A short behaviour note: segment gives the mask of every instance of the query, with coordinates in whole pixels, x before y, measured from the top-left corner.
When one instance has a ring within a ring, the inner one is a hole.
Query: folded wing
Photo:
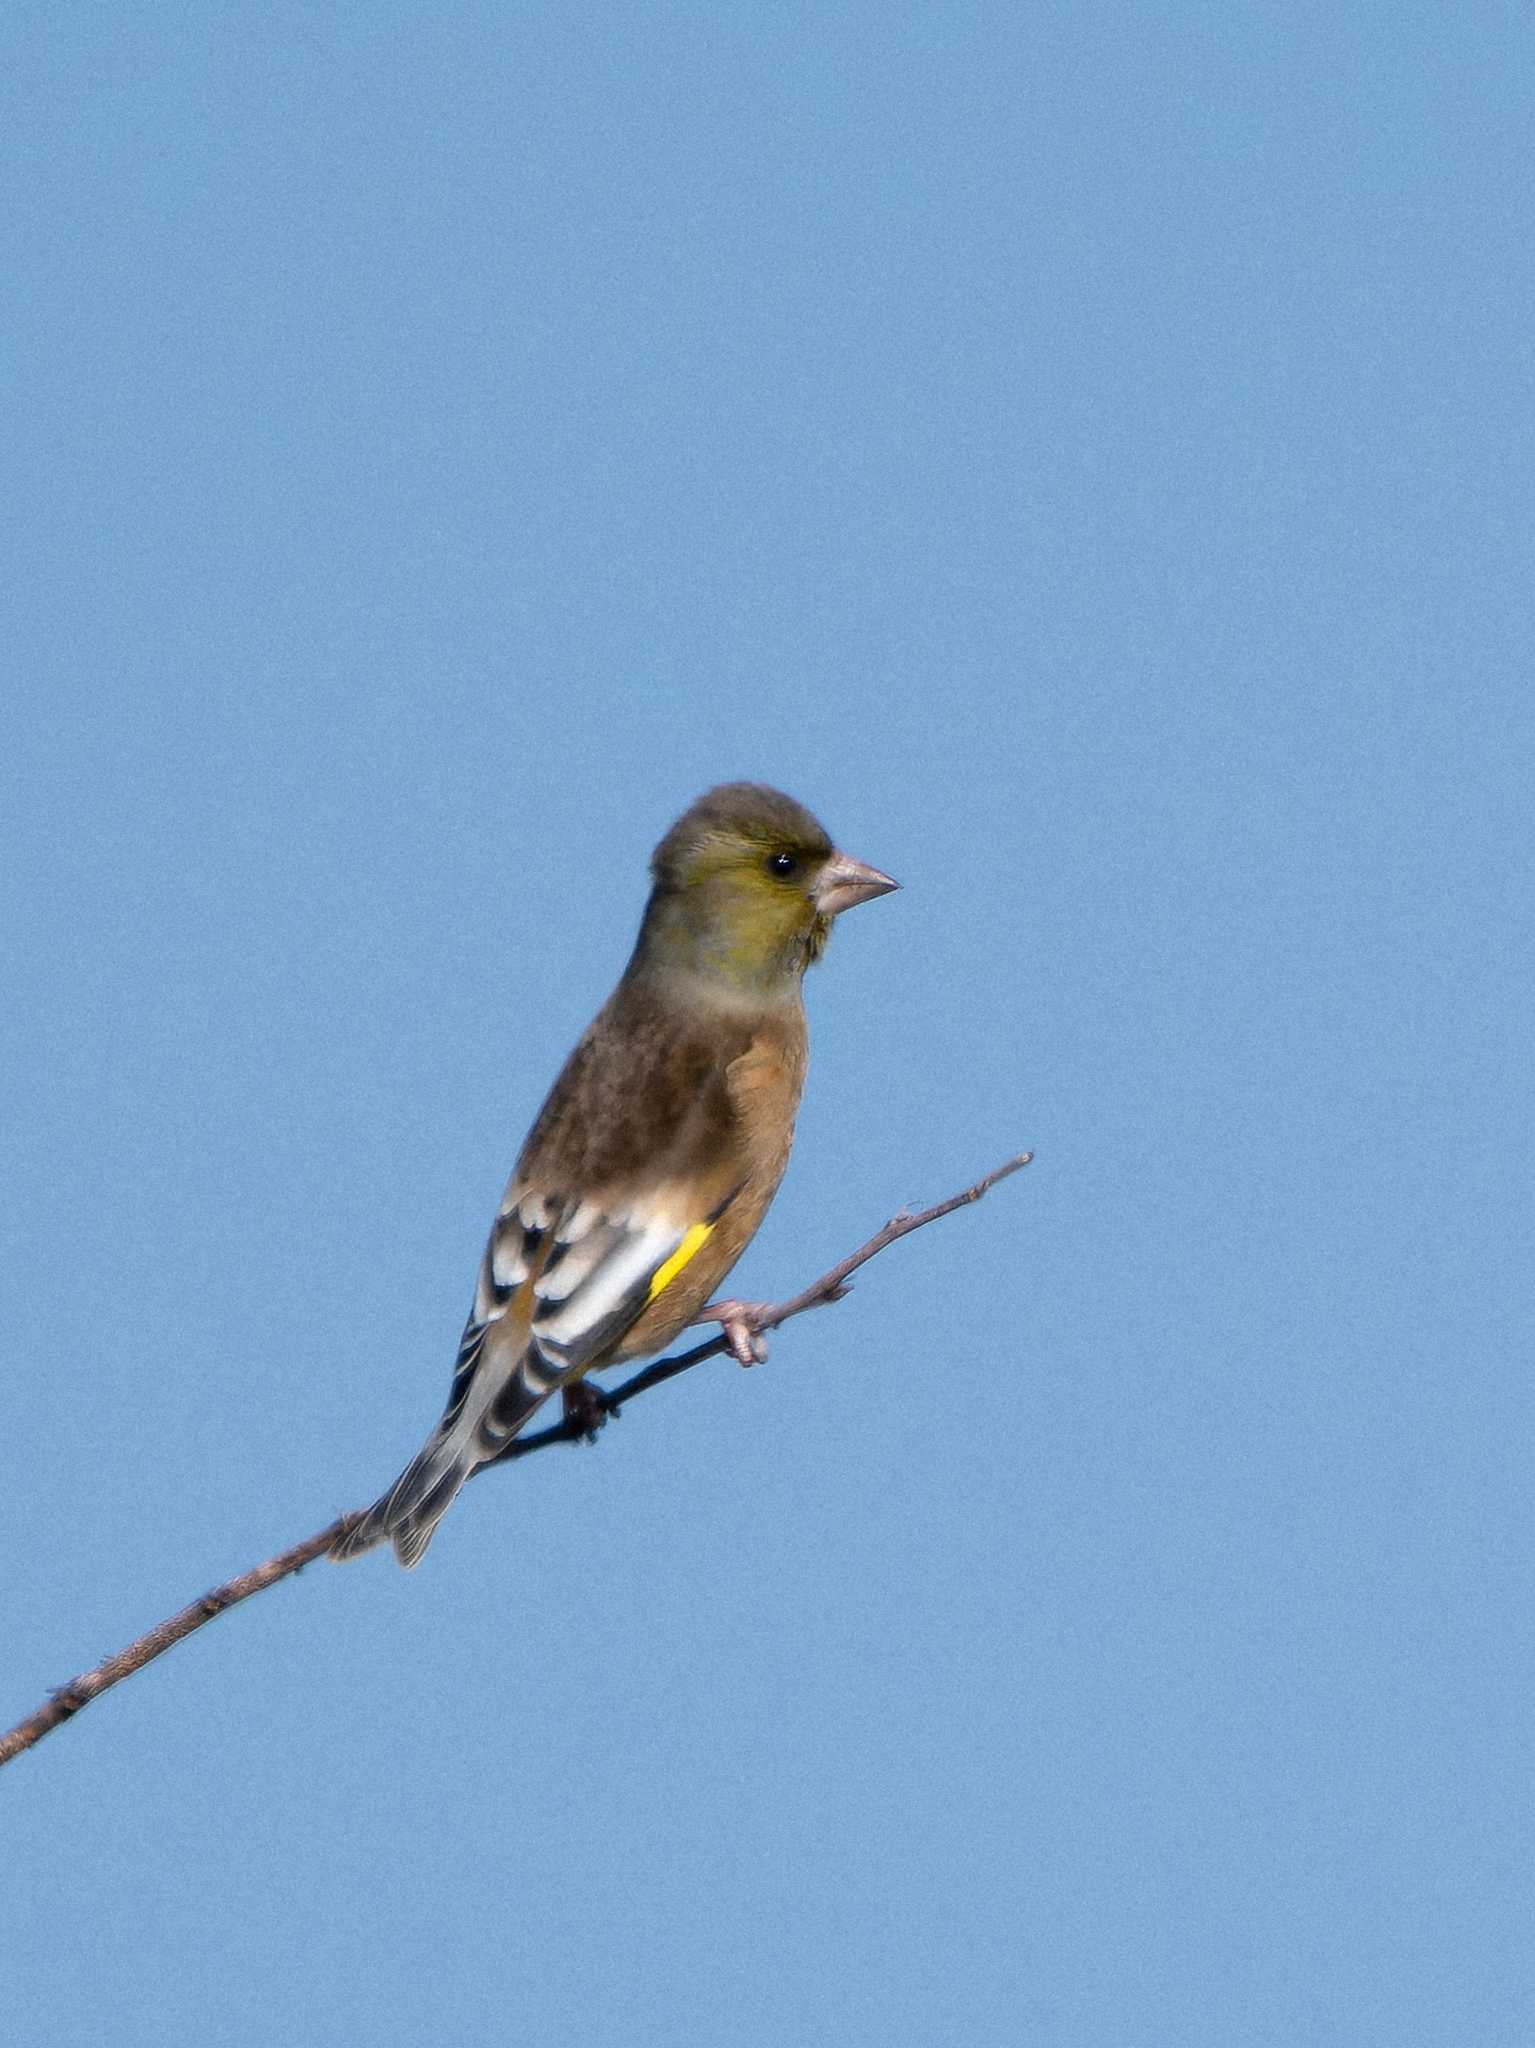
[[[336,1557],[352,1557],[389,1537],[402,1564],[412,1566],[422,1557],[438,1520],[476,1467],[497,1457],[551,1393],[605,1358],[637,1318],[703,1246],[730,1202],[729,1196],[709,1216],[692,1216],[664,1190],[642,1202],[610,1204],[552,1193],[514,1182],[501,1205],[481,1263],[473,1306],[463,1334],[446,1411],[433,1436],[393,1486],[337,1547]]]

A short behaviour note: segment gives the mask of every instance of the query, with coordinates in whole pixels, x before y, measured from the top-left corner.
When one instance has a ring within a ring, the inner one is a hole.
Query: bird
[[[556,1390],[571,1414],[590,1420],[603,1412],[585,1374],[663,1350],[691,1322],[717,1319],[741,1364],[765,1356],[746,1302],[709,1302],[761,1224],[787,1166],[809,1053],[801,982],[843,911],[898,888],[892,877],[839,851],[818,820],[798,801],[761,783],[740,781],[708,789],[670,826],[651,856],[651,887],[632,954],[613,993],[574,1048],[544,1102],[517,1158],[484,1250],[443,1416],[419,1453],[374,1506],[347,1520],[330,1554],[344,1561],[390,1540],[403,1567],[418,1564],[441,1517],[477,1467],[499,1457]]]

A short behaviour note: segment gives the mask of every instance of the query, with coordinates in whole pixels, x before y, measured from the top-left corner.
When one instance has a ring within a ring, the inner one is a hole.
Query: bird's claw
[[[563,1420],[582,1441],[592,1443],[607,1420],[620,1412],[611,1405],[602,1389],[584,1380],[578,1380],[561,1389]]]
[[[711,1304],[708,1318],[719,1323],[731,1356],[744,1368],[765,1362],[768,1357],[768,1346],[760,1327],[761,1320],[767,1311],[767,1304],[732,1300]]]

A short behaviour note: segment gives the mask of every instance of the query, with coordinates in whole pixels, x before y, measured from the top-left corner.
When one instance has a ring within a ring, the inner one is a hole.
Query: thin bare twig
[[[0,1767],[12,1760],[100,1696],[231,1607],[294,1574],[325,1554],[354,1524],[359,1512],[342,1516],[322,1530],[202,1596],[115,1655],[56,1689],[41,1707],[0,1738]],[[862,1246],[798,1294],[782,1302],[759,1307],[749,1316],[752,1332],[767,1332],[805,1311],[843,1299],[851,1275],[896,1240],[980,1198],[996,1184],[1029,1163],[1033,1154],[1022,1152],[956,1195],[920,1212],[902,1210]],[[723,1333],[672,1357],[655,1362],[612,1390],[599,1392],[601,1411],[614,1414],[626,1402],[730,1347]],[[492,1464],[519,1458],[557,1443],[584,1440],[592,1435],[591,1423],[574,1418],[514,1440]],[[711,1320],[707,1310],[697,1320]]]
[[[98,1666],[54,1690],[47,1703],[0,1738],[0,1767],[69,1719],[105,1691],[129,1677],[222,1612],[296,1572],[328,1551],[352,1518],[342,1517],[332,1525],[201,1597]]]

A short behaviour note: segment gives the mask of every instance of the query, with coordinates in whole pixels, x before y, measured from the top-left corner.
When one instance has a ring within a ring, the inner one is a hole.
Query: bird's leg
[[[694,1323],[719,1322],[731,1355],[743,1367],[765,1362],[768,1356],[768,1347],[759,1325],[771,1305],[732,1298],[711,1303],[694,1319]]]
[[[592,1442],[609,1416],[609,1405],[603,1390],[586,1379],[578,1379],[564,1385],[561,1390],[562,1419],[583,1441]]]

